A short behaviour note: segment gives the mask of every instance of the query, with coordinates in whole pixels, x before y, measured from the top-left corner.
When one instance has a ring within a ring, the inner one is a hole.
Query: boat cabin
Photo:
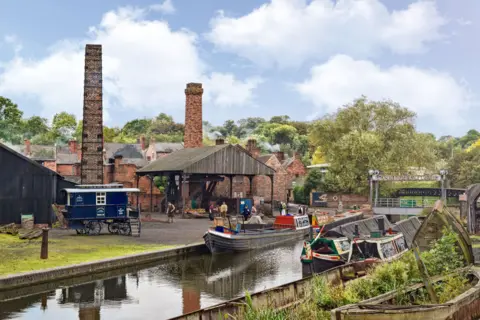
[[[287,216],[277,216],[275,220],[273,225],[274,229],[290,229],[301,230],[310,228],[310,223],[309,219],[307,215],[295,216],[289,215],[285,215]]]
[[[378,237],[359,238],[352,241],[352,249],[349,256],[349,261],[356,261],[373,258],[387,261],[392,259],[408,250],[404,235],[400,233],[390,235],[388,234]]]
[[[137,210],[130,205],[128,197],[129,193],[137,193],[141,191],[136,188],[123,188],[123,185],[114,184],[108,185],[81,185],[76,188],[62,189],[66,194],[66,203],[64,215],[67,220],[111,219],[134,218],[139,218],[139,210]]]

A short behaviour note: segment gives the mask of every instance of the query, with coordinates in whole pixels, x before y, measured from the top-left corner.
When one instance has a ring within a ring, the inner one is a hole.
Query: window
[[[97,192],[96,195],[96,205],[106,205],[106,193],[104,192]]]

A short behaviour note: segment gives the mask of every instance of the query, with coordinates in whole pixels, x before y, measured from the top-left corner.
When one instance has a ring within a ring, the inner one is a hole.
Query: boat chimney
[[[355,237],[359,237],[359,229],[358,224],[355,224],[354,227],[354,235]]]
[[[378,228],[382,236],[385,234],[385,228],[384,217],[379,217],[378,220]]]

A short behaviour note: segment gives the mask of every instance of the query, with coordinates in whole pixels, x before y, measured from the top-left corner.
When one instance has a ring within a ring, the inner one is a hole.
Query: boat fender
[[[333,200],[335,201],[338,201],[338,196],[333,196]]]

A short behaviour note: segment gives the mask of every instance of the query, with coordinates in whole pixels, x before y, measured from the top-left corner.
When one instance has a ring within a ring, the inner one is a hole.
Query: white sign
[[[296,227],[299,228],[309,227],[310,226],[310,222],[309,221],[308,216],[295,216],[294,218]]]
[[[124,213],[125,213],[123,208],[119,207],[121,208],[118,208],[118,215],[124,215]]]

